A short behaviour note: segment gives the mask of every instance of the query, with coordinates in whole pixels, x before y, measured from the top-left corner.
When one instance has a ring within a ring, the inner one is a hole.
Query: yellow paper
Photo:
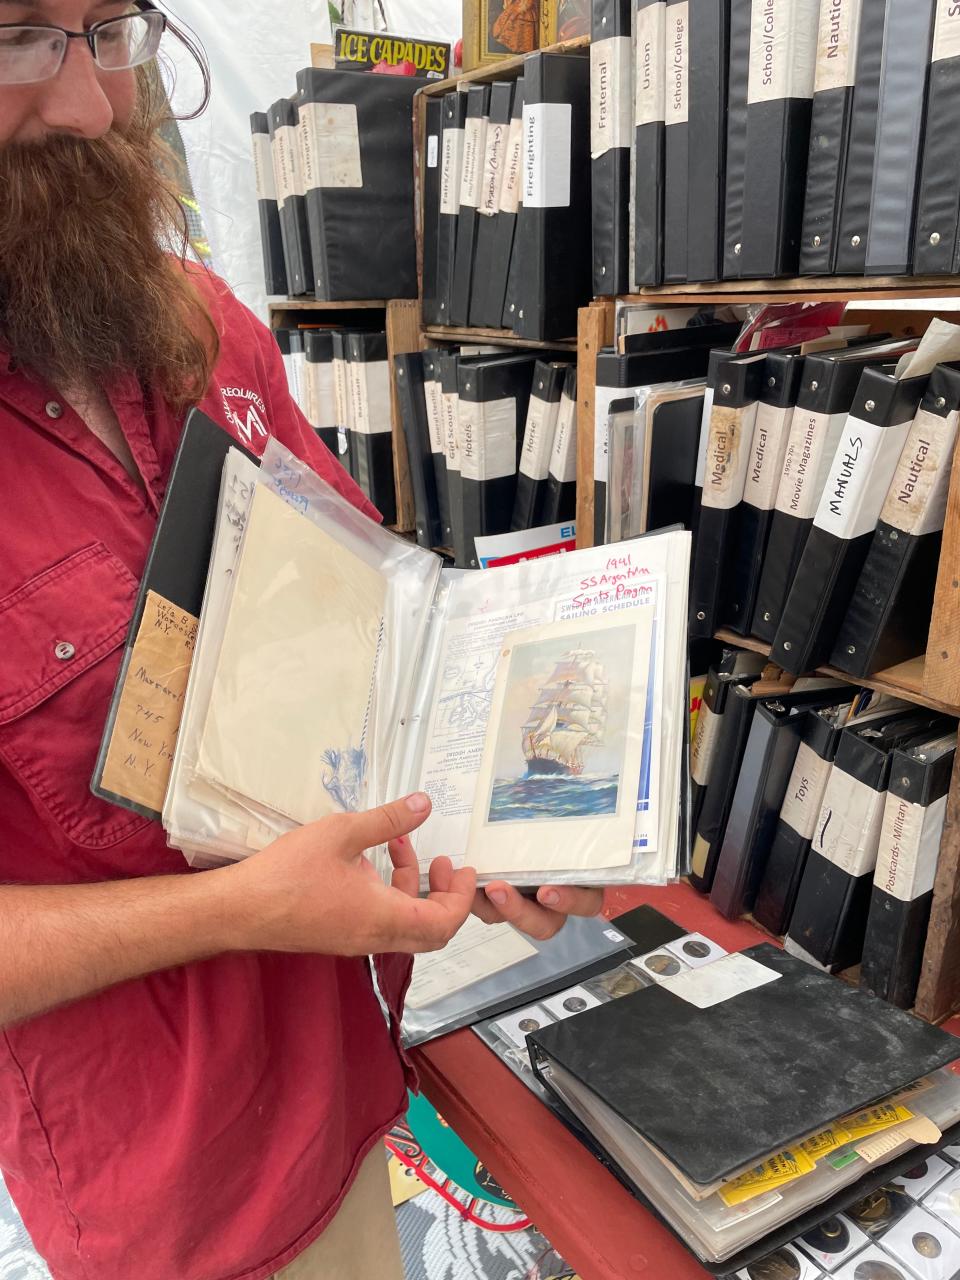
[[[727,1207],[736,1206],[793,1181],[813,1171],[816,1163],[800,1147],[777,1155],[727,1184],[719,1193]]]
[[[890,1128],[912,1118],[914,1113],[902,1106],[885,1103],[861,1111],[843,1120],[843,1126],[849,1132],[849,1141],[855,1141]]]
[[[142,618],[125,677],[101,782],[103,788],[158,813],[163,806],[196,638],[198,619],[152,591],[148,591]]]
[[[851,1139],[851,1135],[842,1126],[834,1126],[829,1128],[800,1144],[800,1149],[816,1163],[848,1143]]]
[[[419,1178],[414,1170],[400,1161],[398,1157],[391,1153],[388,1159],[388,1166],[393,1207],[397,1208],[426,1191],[427,1187]]]

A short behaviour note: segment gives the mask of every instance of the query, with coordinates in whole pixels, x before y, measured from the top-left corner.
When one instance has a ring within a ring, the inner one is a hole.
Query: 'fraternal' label
[[[591,158],[598,159],[612,149],[629,147],[631,139],[631,104],[630,100],[632,44],[630,37],[620,36],[597,41],[591,45]]]

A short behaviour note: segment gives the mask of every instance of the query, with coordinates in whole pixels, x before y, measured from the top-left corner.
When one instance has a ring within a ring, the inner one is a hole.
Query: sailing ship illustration
[[[577,648],[562,655],[547,683],[542,687],[522,729],[522,746],[527,765],[527,776],[547,776],[580,777],[585,769],[585,754],[590,748],[602,745],[606,722],[608,683],[602,665],[592,650]]]

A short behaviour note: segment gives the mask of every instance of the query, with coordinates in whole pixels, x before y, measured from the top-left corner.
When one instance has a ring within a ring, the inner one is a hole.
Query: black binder
[[[414,501],[417,544],[427,549],[442,545],[443,532],[439,516],[436,480],[423,384],[424,376],[423,359],[418,353],[394,356],[395,377],[401,425],[406,443]]]
[[[747,161],[748,90],[750,68],[752,9],[750,0],[731,0],[730,12],[726,158],[724,192],[723,252],[723,276],[726,280],[740,276],[743,245],[745,192]]]
[[[435,488],[437,496],[437,510],[440,527],[439,541],[436,545],[452,548],[453,543],[447,474],[445,427],[445,414],[440,377],[439,361],[444,352],[434,349],[426,349],[421,353],[423,373],[423,388],[431,453],[435,476]]]
[[[725,918],[734,919],[752,909],[772,846],[781,809],[797,756],[807,709],[832,705],[843,690],[834,688],[783,694],[774,699],[763,699],[757,706],[749,732],[720,852],[711,892],[711,903]]]
[[[949,731],[954,726],[935,713],[919,710],[872,721],[867,726],[847,728],[843,733],[817,821],[813,842],[804,870],[788,936],[818,963],[832,970],[842,970],[860,962],[879,844],[884,798],[894,749]]]
[[[305,364],[303,336],[301,330],[281,328],[273,331],[283,361],[288,389],[293,400],[303,411],[306,401],[304,384]]]
[[[503,174],[496,217],[490,220],[490,231],[483,224],[478,234],[485,269],[477,272],[478,279],[470,315],[470,325],[493,328],[503,326],[509,272],[512,256],[522,188],[522,160],[524,81],[522,76],[515,82],[509,131],[507,137]]]
[[[645,528],[650,532],[679,525],[688,530],[693,528],[696,498],[695,483],[704,397],[703,385],[652,396],[648,409],[646,457],[648,464],[647,494]]]
[[[576,515],[577,453],[577,369],[574,363],[565,366],[564,379],[548,473],[546,498],[543,513],[543,524],[548,525],[574,520]]]
[[[535,366],[520,455],[515,499],[510,529],[516,531],[533,528],[547,523],[544,518],[548,488],[548,477],[567,365],[537,360]]]
[[[818,16],[815,8],[799,0],[764,8],[764,21],[755,21],[751,38],[746,137],[746,161],[743,191],[743,227],[740,253],[735,255],[738,278],[765,278],[796,275],[799,265],[800,243],[816,59]],[[749,4],[751,0],[732,0]]]
[[[337,409],[333,365],[333,333],[328,330],[305,330],[303,336],[306,371],[308,418],[321,440],[334,456],[338,456],[338,434]]]
[[[922,160],[919,185],[914,266],[916,274],[942,275],[960,273],[960,154],[956,145],[956,123],[960,109],[960,47],[956,35],[959,13],[954,13],[952,5],[937,5],[922,148]]]
[[[348,337],[348,354],[347,369],[353,392],[354,419],[351,424],[350,445],[352,461],[351,471],[363,491],[381,514],[386,525],[395,525],[397,520],[396,493],[394,474],[390,373],[387,355],[386,335],[381,333],[351,333]]]
[[[807,711],[804,718],[798,752],[784,794],[766,865],[753,909],[754,919],[775,936],[783,936],[788,928],[835,756],[850,708],[849,702],[834,707]]]
[[[840,204],[835,263],[836,273],[847,275],[862,275],[865,269],[870,207],[876,156],[877,130],[887,0],[862,0],[854,92]]]
[[[912,426],[888,491],[867,556],[834,644],[830,664],[855,676],[864,676],[925,653],[938,568],[942,532],[960,412],[960,366],[942,364],[933,370],[921,407]]]
[[[457,563],[459,568],[479,568],[475,542],[477,537],[509,532],[516,497],[519,456],[536,360],[533,356],[515,355],[460,364],[459,372],[459,425],[463,504],[463,561]]]
[[[441,318],[440,323],[450,325],[456,257],[456,243],[458,230],[459,198],[463,160],[467,99],[465,94],[453,92],[443,96],[443,125],[441,155],[437,281],[438,312]]]
[[[353,451],[350,445],[353,417],[353,400],[348,372],[349,351],[348,346],[348,333],[344,331],[334,331],[332,335],[332,358],[335,402],[337,410],[337,441],[336,454],[342,466],[353,476]]]
[[[751,632],[760,639],[772,644],[812,524],[830,466],[862,373],[869,364],[895,359],[917,344],[889,342],[836,353],[817,353],[806,357],[769,536]]]
[[[448,545],[458,566],[465,567],[467,557],[464,539],[464,516],[459,427],[459,355],[454,352],[442,352],[436,356],[435,370],[440,382],[446,470],[446,483],[452,539]]]
[[[763,379],[765,358],[763,353],[731,356],[719,364],[711,414],[704,480],[691,569],[689,632],[692,637],[701,638],[712,636],[718,627],[721,610],[721,591],[728,539],[733,527],[733,512],[742,500],[745,477]]]
[[[486,150],[486,138],[490,105],[490,85],[471,85],[466,89],[467,113],[464,128],[463,160],[461,174],[454,271],[448,324],[462,327],[468,323],[478,220],[478,207],[480,200]]]
[[[590,298],[590,264],[583,247],[589,242],[591,214],[589,147],[590,59],[576,55],[535,52],[525,58],[524,155],[522,206],[519,213],[518,241],[520,245],[517,309],[513,327],[518,336],[539,341],[569,337],[577,332],[578,310]]]
[[[860,986],[903,1010],[913,1007],[921,970],[948,797],[956,753],[956,732],[893,754],[888,789],[861,964]]]
[[[423,172],[422,253],[422,321],[429,326],[444,323],[438,298],[440,193],[440,160],[442,141],[444,100],[436,95],[424,98],[426,152]]]
[[[414,77],[373,75],[309,67],[298,72],[297,81],[308,220],[316,297],[334,301],[418,297],[415,245],[412,98],[424,81]]]
[[[690,748],[690,767],[691,789],[690,824],[693,831],[697,831],[703,800],[711,779],[721,733],[723,716],[732,685],[745,676],[758,674],[763,662],[756,655],[757,671],[742,671],[725,663],[711,666],[708,672],[697,720],[696,729]]]
[[[798,353],[773,351],[766,354],[752,443],[749,447],[743,497],[733,516],[734,537],[729,540],[722,597],[721,622],[742,636],[750,633],[770,527],[803,369],[803,359]]]
[[[484,161],[477,217],[476,242],[469,303],[469,324],[485,327],[500,327],[503,300],[496,315],[492,317],[491,277],[498,267],[493,258],[496,252],[501,200],[503,196],[504,177],[511,151],[511,121],[514,93],[514,81],[498,81],[491,86]],[[520,152],[520,123],[519,119],[513,133],[518,164]]]
[[[250,119],[264,273],[265,289],[268,295],[287,296],[288,291],[281,225],[267,113],[253,112]]]
[[[829,468],[824,490],[801,557],[774,640],[771,658],[786,670],[798,674],[826,663],[872,542],[880,511],[929,377],[898,378],[892,366],[865,369]]]
[[[667,65],[665,45],[666,15],[666,0],[637,0],[634,15],[636,58],[634,160],[634,278],[630,286],[659,286],[663,281],[664,187],[664,142],[666,109]]]
[[[934,14],[935,0],[912,0],[908,6],[897,0],[888,0],[881,78],[876,147],[865,269],[867,275],[894,275],[910,273],[912,265],[918,180]]]
[[[686,278],[692,281],[715,281],[721,274],[726,143],[726,113],[729,47],[730,0],[691,0],[689,8],[689,134],[693,142],[689,149],[687,232],[688,236]]]
[[[687,277],[689,185],[690,154],[689,137],[689,61],[690,25],[688,0],[666,0],[666,69],[664,170],[663,278],[666,283],[686,282]]]
[[[633,125],[633,49],[631,36],[632,0],[591,0],[591,147],[592,231],[593,257],[593,295],[598,296],[616,296],[630,291],[629,264],[630,156]]]
[[[269,130],[288,287],[291,296],[299,296],[312,291],[313,272],[311,259],[298,136],[298,116],[295,104],[291,99],[281,98],[270,107],[268,114]]]

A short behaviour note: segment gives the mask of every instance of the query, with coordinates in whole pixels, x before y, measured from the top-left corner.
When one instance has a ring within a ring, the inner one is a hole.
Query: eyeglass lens
[[[24,84],[42,81],[57,74],[63,62],[68,41],[66,33],[55,28],[23,26],[0,28],[0,84]],[[93,34],[94,57],[101,70],[126,70],[145,63],[156,55],[164,27],[163,15],[155,11],[128,15],[100,24]]]

